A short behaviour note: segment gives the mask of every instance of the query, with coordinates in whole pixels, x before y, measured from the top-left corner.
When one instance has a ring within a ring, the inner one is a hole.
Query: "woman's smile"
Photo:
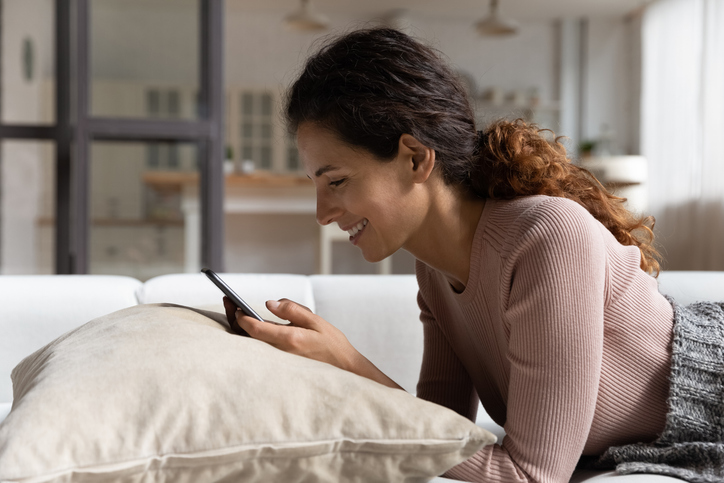
[[[353,245],[357,245],[358,241],[365,229],[368,223],[368,219],[364,219],[359,222],[351,227],[343,230],[347,231],[350,236],[349,240]]]

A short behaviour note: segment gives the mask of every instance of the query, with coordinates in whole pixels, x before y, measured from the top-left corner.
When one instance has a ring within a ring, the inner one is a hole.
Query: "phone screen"
[[[260,316],[240,297],[212,270],[204,268],[201,271],[238,307],[240,308],[245,315],[255,318],[261,321],[265,320]]]

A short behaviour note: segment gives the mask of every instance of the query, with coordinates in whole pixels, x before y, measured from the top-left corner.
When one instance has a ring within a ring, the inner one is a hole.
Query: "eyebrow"
[[[316,177],[318,177],[327,172],[332,171],[337,169],[339,168],[330,165],[326,165],[320,168],[314,173]]]

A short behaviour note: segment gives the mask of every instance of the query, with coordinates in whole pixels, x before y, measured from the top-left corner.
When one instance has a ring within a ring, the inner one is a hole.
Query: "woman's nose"
[[[318,192],[317,195],[317,203],[316,214],[317,222],[321,225],[327,225],[338,219],[343,212],[343,209],[328,196]]]

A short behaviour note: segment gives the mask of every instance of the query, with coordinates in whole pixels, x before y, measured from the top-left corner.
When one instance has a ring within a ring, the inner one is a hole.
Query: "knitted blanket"
[[[642,473],[653,473],[667,475],[698,483],[724,482],[724,302],[717,303],[701,302],[684,307],[669,298],[674,310],[674,325],[669,405],[665,429],[658,439],[648,444],[641,443],[609,448],[593,466],[600,469],[615,467],[618,474]]]

